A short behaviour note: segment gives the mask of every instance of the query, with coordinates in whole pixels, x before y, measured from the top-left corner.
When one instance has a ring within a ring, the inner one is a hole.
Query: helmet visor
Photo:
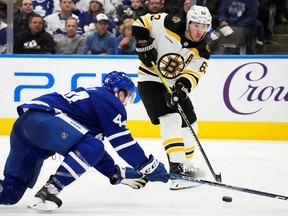
[[[125,102],[124,103],[125,105],[132,104],[133,104],[134,101],[136,97],[136,93],[137,92],[133,91],[134,92],[130,91],[126,93]]]

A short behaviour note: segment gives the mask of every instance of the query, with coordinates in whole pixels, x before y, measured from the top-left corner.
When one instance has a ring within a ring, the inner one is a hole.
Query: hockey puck
[[[227,196],[223,196],[222,199],[222,201],[228,202],[232,202],[232,197]]]

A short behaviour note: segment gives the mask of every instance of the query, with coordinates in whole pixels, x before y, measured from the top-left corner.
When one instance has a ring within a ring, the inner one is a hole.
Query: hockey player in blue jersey
[[[135,95],[135,86],[131,79],[123,72],[113,71],[106,76],[102,87],[88,88],[79,88],[64,95],[56,93],[43,95],[17,107],[19,117],[15,122],[10,137],[11,148],[4,169],[4,180],[0,180],[0,205],[12,205],[17,203],[23,196],[27,188],[32,188],[35,184],[38,177],[44,160],[57,153],[65,157],[55,173],[37,193],[33,202],[29,206],[36,209],[47,210],[52,210],[61,206],[62,202],[57,196],[61,190],[81,176],[88,168],[93,167],[109,178],[111,185],[122,183],[135,188],[144,187],[148,180],[153,181],[167,182],[169,177],[163,164],[151,155],[147,158],[142,148],[133,138],[126,126],[127,114],[125,108],[126,103],[133,102]],[[106,152],[102,141],[105,136],[116,151],[132,168],[122,168],[115,164],[111,156]]]

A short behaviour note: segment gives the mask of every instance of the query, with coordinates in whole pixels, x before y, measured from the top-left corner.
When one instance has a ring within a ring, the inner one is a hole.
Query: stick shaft
[[[180,114],[184,120],[186,124],[189,128],[191,132],[193,137],[195,140],[197,145],[201,152],[208,167],[214,178],[217,182],[221,182],[222,181],[221,172],[220,174],[216,174],[212,167],[212,166],[201,144],[196,134],[191,125],[182,108],[179,103],[177,107]]]
[[[288,200],[288,197],[286,196],[271,193],[257,190],[230,185],[217,182],[208,181],[208,180],[199,179],[195,179],[191,177],[184,176],[175,174],[169,174],[171,179],[176,179],[188,181],[197,183],[207,185],[218,187],[231,190],[243,192],[253,194],[267,197],[284,200]]]
[[[216,181],[220,182],[222,181],[221,174],[216,174],[212,167],[210,162],[199,140],[191,125],[189,121],[180,104],[178,102],[177,107],[178,111],[181,116],[184,120],[186,124],[189,128],[192,134],[192,135],[196,142],[200,150],[209,169],[213,176]],[[168,93],[172,94],[172,91],[165,79],[158,68],[155,64],[154,62],[151,62],[155,71],[156,71],[158,75],[168,92]]]

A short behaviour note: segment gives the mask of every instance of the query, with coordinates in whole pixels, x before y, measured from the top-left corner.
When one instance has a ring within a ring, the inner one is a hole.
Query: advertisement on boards
[[[197,114],[199,122],[214,122],[277,123],[282,123],[281,127],[287,128],[288,116],[288,75],[285,71],[285,65],[288,65],[288,56],[280,56],[276,57],[235,57],[231,58],[227,57],[212,57],[209,63],[209,67],[205,75],[200,81],[195,91],[190,95]],[[7,56],[4,58],[0,58],[0,88],[2,93],[0,96],[0,119],[10,118],[17,118],[16,106],[40,95],[56,91],[64,94],[80,86],[85,87],[100,86],[103,78],[106,74],[115,70],[127,72],[137,86],[137,75],[139,60],[134,56],[129,57],[109,56],[95,56],[91,57],[75,56]],[[138,94],[133,105],[127,107],[128,119],[135,121],[149,121],[148,117]]]

